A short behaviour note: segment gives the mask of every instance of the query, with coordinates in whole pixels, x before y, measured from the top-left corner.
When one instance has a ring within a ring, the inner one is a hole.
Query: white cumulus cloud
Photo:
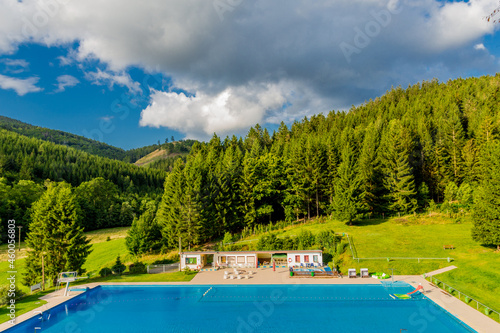
[[[56,92],[62,92],[68,87],[72,87],[77,85],[80,81],[76,78],[74,76],[68,75],[62,75],[58,77],[57,78],[57,82],[56,86],[57,86]]]
[[[143,2],[132,0],[71,0],[25,0],[21,2],[6,1],[0,2],[0,54],[13,53],[22,43],[37,43],[50,46],[67,46],[69,56],[60,58],[61,65],[73,63],[99,63],[99,69],[87,70],[87,79],[97,84],[126,86],[132,93],[141,93],[140,83],[133,81],[127,70],[136,67],[171,78],[174,87],[195,95],[191,97],[169,91],[153,91],[150,104],[142,113],[141,126],[167,126],[197,137],[209,135],[213,131],[230,132],[258,122],[277,122],[281,119],[290,120],[333,109],[346,108],[382,94],[392,86],[402,86],[436,77],[442,80],[474,73],[494,73],[500,70],[498,59],[487,52],[477,52],[473,46],[481,44],[485,36],[497,33],[499,25],[490,24],[483,18],[498,6],[498,0],[443,1],[433,0],[325,0],[310,1],[294,0],[217,1],[195,0],[150,0]],[[350,45],[353,52],[348,58],[341,45]]]
[[[33,77],[25,79],[21,79],[7,76],[0,74],[0,88],[7,90],[10,89],[14,90],[20,97],[28,93],[34,92],[38,92],[42,90],[42,88],[35,86],[39,80],[39,78]]]
[[[103,71],[99,69],[95,72],[90,72],[85,75],[88,80],[92,81],[96,84],[101,85],[105,84],[112,87],[116,84],[120,86],[123,86],[128,88],[130,92],[136,93],[140,93],[141,91],[140,83],[133,81],[129,74],[124,72],[117,73],[109,71]]]

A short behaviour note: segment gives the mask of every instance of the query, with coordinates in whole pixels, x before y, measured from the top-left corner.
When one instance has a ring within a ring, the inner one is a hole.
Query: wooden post
[[[44,256],[42,252],[42,290],[45,290],[45,284],[44,269]]]
[[[181,271],[181,238],[179,235],[179,261],[180,259],[179,266],[179,271]]]
[[[22,250],[21,249],[21,228],[24,226],[17,226],[17,227],[19,230],[19,236],[18,234],[19,239],[18,243],[19,243],[18,247],[18,251]]]

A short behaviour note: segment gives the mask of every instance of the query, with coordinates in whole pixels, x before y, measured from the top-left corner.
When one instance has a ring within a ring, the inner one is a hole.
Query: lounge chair
[[[356,269],[348,269],[348,277],[351,278],[356,278],[357,276]]]
[[[248,273],[245,277],[247,279],[249,279],[249,275],[250,276]]]
[[[360,271],[360,277],[363,278],[369,278],[369,272],[367,268],[361,268]]]

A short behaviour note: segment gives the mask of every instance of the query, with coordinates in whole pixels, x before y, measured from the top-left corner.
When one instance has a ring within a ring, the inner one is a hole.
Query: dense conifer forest
[[[174,142],[173,136],[170,143],[167,137],[163,143],[160,142],[143,147],[127,150],[115,147],[108,144],[70,133],[31,125],[8,117],[0,116],[0,129],[5,129],[29,137],[35,138],[84,151],[90,154],[117,160],[133,163],[141,158],[158,149],[165,149],[169,153],[187,153],[195,140],[190,140]],[[160,165],[154,168],[162,169],[165,165]]]
[[[50,182],[64,182],[69,183],[77,195],[82,214],[79,220],[85,230],[90,230],[108,227],[130,225],[135,215],[142,213],[146,202],[160,199],[166,172],[151,168],[141,168],[132,164],[93,155],[62,145],[24,136],[11,131],[0,129],[0,217],[3,226],[10,219],[15,219],[19,225],[29,227],[31,220],[31,207],[42,195]],[[24,233],[30,229],[25,228]]]
[[[273,135],[258,125],[251,129],[244,139],[235,137],[222,139],[215,135],[208,143],[195,144],[185,162],[178,160],[166,181],[164,194],[154,221],[162,230],[163,239],[168,247],[175,247],[181,235],[185,245],[196,244],[221,236],[226,232],[235,232],[273,221],[305,219],[323,215],[331,215],[352,225],[361,218],[386,214],[406,214],[422,211],[430,205],[443,204],[450,212],[467,211],[473,203],[474,192],[496,184],[491,179],[491,168],[500,158],[498,134],[500,126],[499,101],[500,95],[500,75],[477,78],[458,79],[443,83],[434,80],[411,86],[406,89],[396,88],[347,112],[331,112],[326,115],[318,115],[296,122],[289,128],[283,123]],[[490,244],[500,244],[500,225],[497,218],[487,229],[499,233]],[[492,221],[492,214],[485,220]]]

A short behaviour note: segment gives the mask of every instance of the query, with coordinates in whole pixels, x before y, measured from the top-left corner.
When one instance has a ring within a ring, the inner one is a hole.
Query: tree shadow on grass
[[[372,226],[379,225],[385,223],[389,221],[389,219],[382,219],[379,218],[375,219],[365,219],[354,222],[353,223],[352,225],[355,226]],[[348,221],[345,225],[349,225]]]

